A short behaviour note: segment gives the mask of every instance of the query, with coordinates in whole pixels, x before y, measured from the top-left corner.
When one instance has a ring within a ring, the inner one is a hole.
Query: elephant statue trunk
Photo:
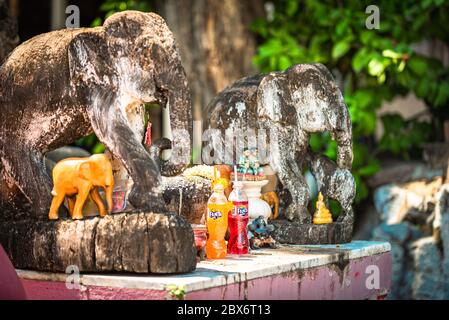
[[[154,142],[154,149],[150,154],[153,160],[158,164],[162,175],[167,176],[174,176],[180,174],[187,167],[190,162],[191,149],[192,125],[191,99],[190,92],[185,72],[181,65],[174,65],[164,61],[159,65],[164,67],[159,71],[156,83],[157,89],[165,93],[166,103],[165,107],[169,109],[171,133],[172,137],[168,142],[166,137]],[[169,54],[153,53],[154,60],[167,57],[177,53],[174,48],[168,48]],[[161,156],[162,151],[172,149],[170,158],[164,161]]]

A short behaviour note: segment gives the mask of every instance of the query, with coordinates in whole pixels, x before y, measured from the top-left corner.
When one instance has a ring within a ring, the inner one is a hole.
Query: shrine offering
[[[232,208],[232,204],[229,203],[224,193],[225,188],[224,183],[227,180],[221,179],[216,179],[213,183],[213,193],[209,199],[207,206],[207,217],[206,222],[208,233],[208,237],[206,245],[206,255],[208,259],[222,259],[226,257],[227,251],[225,236],[228,226],[228,213]]]
[[[260,164],[258,157],[258,148],[250,148],[252,149],[245,148],[242,155],[240,157],[238,163],[238,168],[237,172],[234,172],[234,176],[241,178],[242,180],[251,181],[258,181],[266,179],[263,169]]]
[[[197,256],[201,262],[205,257],[205,250],[207,238],[207,229],[205,225],[199,224],[192,224],[192,228],[194,233],[195,245],[197,252]]]
[[[316,211],[313,218],[313,223],[316,224],[329,224],[333,222],[332,216],[329,210],[326,206],[323,197],[322,193],[320,192],[318,196],[318,199],[316,205]]]
[[[49,214],[49,220],[58,220],[58,210],[65,198],[67,198],[70,216],[75,220],[84,219],[83,208],[88,196],[91,197],[97,206],[100,214],[103,217],[112,212],[112,196],[114,185],[112,166],[107,156],[103,154],[98,154],[87,158],[71,158],[60,161],[53,169],[53,181],[54,185],[51,193],[53,197]],[[106,209],[99,192],[99,188],[105,189],[108,208]]]
[[[233,208],[228,218],[230,237],[228,243],[228,254],[248,254],[248,240],[246,227],[249,219],[248,210],[249,204],[247,195],[243,190],[243,184],[241,181],[235,180],[233,186],[233,190],[228,199],[233,203]],[[235,166],[235,172],[238,170]]]

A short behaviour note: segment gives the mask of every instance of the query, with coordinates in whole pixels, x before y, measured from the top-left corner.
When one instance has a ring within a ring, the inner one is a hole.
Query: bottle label
[[[221,218],[223,214],[221,213],[223,212],[219,211],[210,210],[209,215],[210,218],[214,220]]]
[[[234,210],[233,215],[237,216],[244,217],[248,216],[248,202],[246,201],[242,202],[234,202]]]

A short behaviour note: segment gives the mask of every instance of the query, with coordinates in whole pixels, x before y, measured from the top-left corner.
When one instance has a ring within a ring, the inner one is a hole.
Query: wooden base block
[[[0,242],[16,268],[57,272],[65,272],[68,266],[77,266],[81,272],[105,272],[166,273],[187,273],[196,269],[196,250],[194,244],[194,235],[190,224],[183,217],[172,214],[142,213],[127,213],[106,216],[105,218],[93,217],[78,221],[66,220],[51,221],[43,220],[38,221],[34,220],[9,221],[0,223]]]
[[[275,226],[275,230],[273,233],[273,238],[277,241],[283,244],[306,244],[310,245],[327,244],[333,244],[348,243],[352,241],[352,233],[353,227],[352,223],[344,223],[336,222],[329,224],[323,224],[319,225],[313,224],[301,224],[284,220],[277,220],[269,222]]]

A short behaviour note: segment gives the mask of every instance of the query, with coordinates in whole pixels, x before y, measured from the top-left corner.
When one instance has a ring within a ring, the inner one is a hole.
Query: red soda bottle
[[[233,190],[229,196],[229,201],[233,203],[233,208],[228,217],[229,236],[228,245],[228,254],[248,254],[248,246],[247,226],[249,218],[248,211],[248,198],[246,194],[243,190],[243,182],[235,180],[233,186]]]

